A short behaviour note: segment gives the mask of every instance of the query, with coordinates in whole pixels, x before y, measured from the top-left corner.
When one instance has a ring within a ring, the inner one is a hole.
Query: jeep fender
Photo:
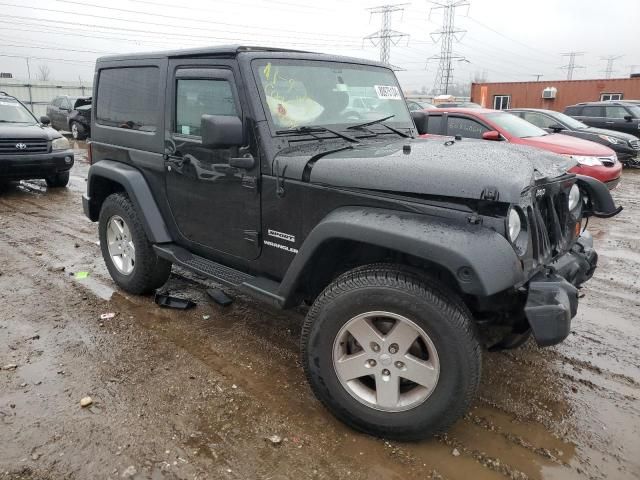
[[[142,173],[137,169],[124,163],[107,160],[103,160],[91,166],[89,170],[87,182],[87,193],[83,201],[85,208],[85,212],[92,221],[98,221],[102,198],[99,203],[95,200],[97,179],[102,178],[110,180],[122,186],[133,203],[142,220],[145,232],[150,242],[155,243],[163,243],[172,241],[171,237],[152,193]]]
[[[513,248],[505,238],[494,231],[479,225],[465,224],[413,213],[363,207],[342,207],[328,214],[310,233],[304,241],[286,273],[279,288],[279,294],[286,299],[290,299],[295,291],[304,268],[325,241],[339,239],[352,240],[397,251],[430,261],[447,269],[456,280],[462,292],[476,296],[488,296],[514,286],[524,281],[522,266]]]

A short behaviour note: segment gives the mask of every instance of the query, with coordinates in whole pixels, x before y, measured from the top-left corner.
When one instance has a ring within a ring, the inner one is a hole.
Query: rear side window
[[[437,135],[442,134],[442,115],[429,115],[427,125],[427,133]]]
[[[525,112],[523,118],[534,125],[544,129],[544,128],[548,128],[559,123],[554,119],[545,115],[535,112]]]
[[[102,69],[99,74],[96,113],[97,123],[120,128],[152,132],[156,131],[159,119],[158,106],[162,104],[159,94],[159,69],[155,67],[128,67],[126,68]]]
[[[599,106],[584,106],[583,109],[582,116],[589,117],[602,117],[603,115],[603,108]]]
[[[233,116],[238,115],[230,83],[225,80],[193,79],[179,79],[177,83],[176,116],[176,132],[181,134],[188,135],[200,136],[201,119],[203,114]]]

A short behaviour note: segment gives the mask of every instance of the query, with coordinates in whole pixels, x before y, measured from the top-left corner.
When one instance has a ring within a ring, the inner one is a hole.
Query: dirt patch
[[[601,255],[600,268],[586,289],[570,338],[559,346],[541,350],[531,344],[512,352],[486,354],[480,396],[470,412],[444,436],[419,443],[388,442],[356,433],[336,421],[313,397],[301,371],[298,354],[301,312],[280,312],[229,291],[235,302],[224,308],[209,303],[203,289],[215,284],[175,268],[168,288],[198,301],[198,307],[185,313],[159,309],[149,297],[132,297],[114,288],[100,256],[96,227],[82,215],[80,197],[84,190],[87,167],[82,142],[77,143],[78,160],[68,189],[47,192],[44,182],[23,182],[0,195],[0,365],[16,364],[18,368],[0,371],[0,478],[25,479],[145,478],[378,479],[535,479],[608,478],[625,479],[640,478],[640,325],[640,239],[639,199],[640,171],[627,171],[615,195],[626,211],[612,220],[592,221],[590,227]],[[89,395],[94,403],[81,408],[80,400]],[[87,279],[75,279],[77,271],[90,272]],[[99,319],[104,312],[117,313],[113,319]]]

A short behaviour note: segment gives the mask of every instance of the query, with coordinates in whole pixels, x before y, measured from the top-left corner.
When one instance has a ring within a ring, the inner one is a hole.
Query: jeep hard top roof
[[[180,58],[213,57],[218,56],[227,58],[249,53],[257,54],[261,53],[274,54],[280,53],[289,58],[294,58],[299,55],[302,58],[312,58],[320,60],[345,62],[350,63],[370,64],[389,68],[389,66],[375,60],[333,55],[301,50],[254,46],[231,45],[216,46],[188,49],[161,51],[147,52],[119,55],[111,55],[99,57],[96,62],[98,64],[102,62],[127,61],[131,61],[156,58]]]

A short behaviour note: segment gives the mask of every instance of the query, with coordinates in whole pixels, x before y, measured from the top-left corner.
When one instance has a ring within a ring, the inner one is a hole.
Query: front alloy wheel
[[[334,368],[343,387],[357,400],[366,405],[379,410],[394,412],[412,409],[425,401],[435,389],[440,372],[440,364],[435,346],[430,338],[422,328],[404,316],[389,312],[375,311],[358,315],[348,321],[336,336],[333,353]]]

